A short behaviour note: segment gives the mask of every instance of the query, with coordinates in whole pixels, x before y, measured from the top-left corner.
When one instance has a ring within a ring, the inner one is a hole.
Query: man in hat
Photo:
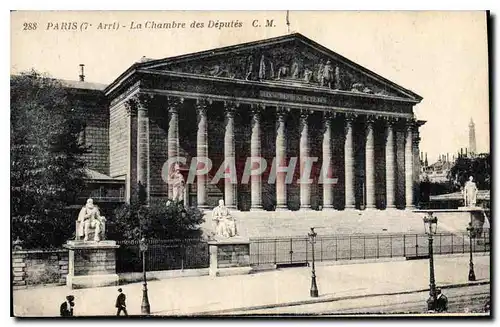
[[[122,311],[123,311],[125,316],[129,316],[128,315],[126,308],[126,297],[124,293],[122,293],[122,289],[120,287],[118,290],[119,294],[116,300],[116,304],[115,305],[117,309],[117,314],[115,315],[119,316],[121,312]]]
[[[66,301],[61,304],[60,307],[60,316],[63,317],[69,317],[73,316],[74,298],[74,296],[73,295],[69,295],[66,297]]]
[[[436,311],[439,312],[447,312],[448,308],[448,301],[447,297],[443,294],[442,293],[440,288],[437,288],[436,291],[437,296]]]

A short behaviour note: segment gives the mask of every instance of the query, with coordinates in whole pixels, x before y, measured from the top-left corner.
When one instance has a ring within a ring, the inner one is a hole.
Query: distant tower
[[[472,119],[472,117],[469,124],[469,152],[471,156],[474,156],[476,153],[476,146],[475,129],[475,125]]]

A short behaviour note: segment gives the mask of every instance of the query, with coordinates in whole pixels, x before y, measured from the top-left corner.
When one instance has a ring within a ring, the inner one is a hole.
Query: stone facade
[[[127,176],[127,161],[129,148],[127,148],[128,144],[130,130],[129,129],[129,119],[124,104],[112,106],[109,110],[110,121],[109,130],[109,162],[110,168],[109,175],[113,177]]]
[[[16,250],[12,252],[12,269],[13,276],[12,285],[15,287],[24,287],[41,284],[66,284],[66,276],[68,273],[68,250]]]
[[[107,175],[109,174],[109,161],[110,148],[109,137],[110,115],[107,101],[102,91],[102,87],[87,83],[82,82],[81,85],[69,84],[63,81],[63,85],[68,87],[69,98],[76,116],[82,121],[84,129],[80,135],[80,139],[84,145],[88,147],[88,151],[84,156],[88,168]],[[82,89],[82,87],[90,87],[87,89]]]
[[[133,66],[108,86],[97,97],[102,100],[90,110],[94,115],[86,130],[93,149],[88,160],[91,165],[113,177],[124,177],[126,181],[126,200],[130,201],[140,182],[145,188],[149,200],[167,198],[172,191],[166,181],[166,160],[180,156],[187,160],[184,171],[188,170],[193,157],[207,157],[213,162],[212,170],[205,176],[198,176],[194,182],[186,185],[188,204],[204,208],[215,206],[219,198],[224,198],[228,206],[240,210],[292,210],[413,208],[418,202],[418,128],[424,123],[415,119],[413,107],[422,100],[420,96],[344,58],[299,34],[290,35],[236,46],[239,53],[233,54],[233,47],[140,63]],[[241,181],[246,158],[257,155],[266,159],[268,167],[260,177],[253,177],[249,183],[233,185],[221,179],[218,183],[209,183],[226,157],[235,157],[237,181]],[[288,165],[294,156],[298,159],[291,183],[284,183],[279,177],[274,184],[268,182],[274,157]],[[312,185],[299,183],[301,159],[309,156],[318,158],[311,171]],[[320,167],[324,159],[332,163],[331,177],[338,180],[332,187],[319,184]],[[325,134],[325,118],[331,123],[329,133]],[[391,142],[387,142],[388,124],[391,128]],[[103,103],[108,103],[108,107],[98,107]]]

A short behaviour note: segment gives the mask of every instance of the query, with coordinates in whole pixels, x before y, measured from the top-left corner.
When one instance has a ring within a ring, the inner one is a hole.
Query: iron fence
[[[154,271],[184,269],[207,268],[209,265],[209,250],[207,242],[195,239],[191,240],[147,240],[148,248],[146,252],[146,271]],[[116,269],[118,273],[133,272],[142,272],[142,255],[139,249],[139,240],[131,241],[118,241],[117,244],[121,246],[116,250]]]
[[[412,259],[425,258],[429,256],[427,234],[392,234],[386,235],[372,234],[354,235],[318,236],[314,245],[316,261],[328,261],[401,257]],[[278,266],[284,266],[307,265],[311,258],[311,247],[310,240],[306,237],[291,237],[289,238],[254,238],[250,240],[250,259],[252,265],[276,264]],[[465,233],[461,234],[439,233],[434,236],[433,250],[435,254],[469,253],[469,236]],[[480,236],[473,239],[473,252],[490,252],[490,235],[489,230],[485,230]]]

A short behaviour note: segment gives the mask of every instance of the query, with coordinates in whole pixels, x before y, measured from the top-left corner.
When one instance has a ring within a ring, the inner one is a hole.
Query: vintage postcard
[[[488,62],[488,11],[423,11],[391,12],[285,11],[15,11],[11,12],[10,130],[12,315],[16,317],[192,317],[323,316],[416,315],[427,317],[464,315],[490,317],[491,273],[490,192],[491,188],[489,71]]]

